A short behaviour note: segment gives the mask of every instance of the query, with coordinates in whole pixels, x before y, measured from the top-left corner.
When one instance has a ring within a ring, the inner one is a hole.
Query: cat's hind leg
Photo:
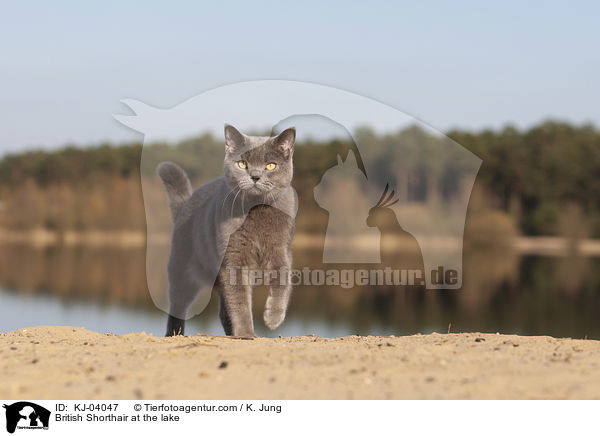
[[[185,320],[181,319],[169,314],[167,322],[167,328],[165,336],[170,337],[170,336],[183,335],[185,327]]]
[[[225,333],[228,337],[232,335],[232,325],[230,317],[226,307],[225,300],[223,293],[223,287],[221,283],[219,277],[214,284],[213,293],[217,292],[219,296],[219,317]]]
[[[180,274],[169,274],[169,314],[167,324],[166,336],[184,335],[185,323],[188,310],[198,295],[200,288],[200,282],[196,274],[188,272]]]
[[[219,316],[226,336],[233,336],[233,329],[232,322],[226,307],[225,300],[221,293],[219,303]]]

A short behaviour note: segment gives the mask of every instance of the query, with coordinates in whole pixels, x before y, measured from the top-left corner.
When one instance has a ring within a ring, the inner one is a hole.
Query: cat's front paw
[[[249,339],[257,338],[257,336],[252,329],[242,329],[236,330],[234,329],[232,336],[232,337],[236,338],[240,338]]]
[[[266,308],[264,312],[264,317],[263,315],[265,325],[270,329],[273,330],[280,326],[284,320],[286,315],[285,310],[270,309]]]

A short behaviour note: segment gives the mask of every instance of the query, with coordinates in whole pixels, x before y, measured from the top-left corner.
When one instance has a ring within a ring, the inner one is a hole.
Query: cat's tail
[[[173,222],[186,201],[192,194],[192,187],[189,179],[185,172],[181,167],[174,163],[169,161],[160,163],[157,167],[157,172],[163,183],[168,197],[171,214]]]

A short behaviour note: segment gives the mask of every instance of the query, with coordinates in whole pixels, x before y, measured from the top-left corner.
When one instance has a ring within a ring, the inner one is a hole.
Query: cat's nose
[[[260,178],[260,176],[251,176],[251,178],[255,184]]]

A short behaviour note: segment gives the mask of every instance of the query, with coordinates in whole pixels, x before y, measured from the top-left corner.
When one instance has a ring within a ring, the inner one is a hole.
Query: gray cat
[[[252,288],[241,276],[241,268],[289,271],[292,260],[290,246],[294,232],[297,201],[295,190],[291,186],[293,171],[292,157],[295,138],[295,128],[290,128],[273,137],[246,136],[230,125],[225,125],[225,140],[224,176],[211,181],[193,191],[189,180],[182,168],[171,162],[163,162],[156,168],[166,189],[174,225],[168,271],[170,309],[166,336],[183,334],[187,311],[200,292],[214,288],[220,295],[219,314],[226,336],[255,337],[252,314]],[[289,280],[272,280],[264,311],[264,323],[271,329],[278,327],[284,320],[291,291]]]

